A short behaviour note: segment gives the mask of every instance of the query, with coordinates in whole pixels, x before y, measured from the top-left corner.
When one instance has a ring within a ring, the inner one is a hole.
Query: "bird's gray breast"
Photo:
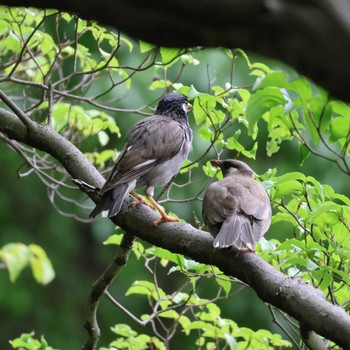
[[[141,187],[146,185],[148,187],[154,187],[163,185],[169,182],[179,171],[184,161],[186,160],[191,148],[192,140],[192,132],[189,128],[183,130],[183,141],[181,145],[176,154],[171,154],[171,156],[148,173],[139,178],[137,183],[137,187]]]

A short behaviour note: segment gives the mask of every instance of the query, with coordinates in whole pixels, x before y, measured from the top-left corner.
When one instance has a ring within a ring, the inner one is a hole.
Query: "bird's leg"
[[[154,206],[146,201],[142,196],[133,191],[131,191],[130,194],[131,195],[138,200],[131,203],[132,206],[138,206],[136,205],[142,204],[146,205],[152,208],[154,208]]]
[[[156,226],[162,222],[178,222],[179,220],[166,214],[162,208],[160,206],[151,196],[147,196],[147,197],[159,213],[161,216],[161,217],[153,222],[153,225]]]

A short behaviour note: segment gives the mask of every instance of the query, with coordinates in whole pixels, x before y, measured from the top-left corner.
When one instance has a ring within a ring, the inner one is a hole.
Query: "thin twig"
[[[0,90],[0,98],[16,115],[28,129],[33,128],[35,125],[35,123],[29,118],[27,114],[26,114],[9,98],[4,92]]]

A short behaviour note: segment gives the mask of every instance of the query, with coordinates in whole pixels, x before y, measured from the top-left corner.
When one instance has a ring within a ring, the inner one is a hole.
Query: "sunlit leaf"
[[[29,259],[33,274],[38,283],[45,285],[49,283],[54,279],[55,275],[51,262],[48,258],[44,250],[40,247],[34,244],[28,246],[30,253],[30,257]]]
[[[110,236],[102,243],[105,245],[111,245],[109,244],[116,245],[120,245],[121,241],[123,237],[123,235],[121,234],[114,234]]]
[[[286,101],[280,89],[273,87],[268,87],[262,90],[258,90],[249,100],[247,107],[246,115],[249,122],[249,130],[250,134],[253,134],[256,125],[259,119],[263,116],[265,112],[269,111],[272,107],[281,105],[285,105]]]
[[[0,260],[4,262],[9,272],[11,282],[15,282],[21,271],[28,265],[30,256],[30,252],[27,246],[23,244],[19,243],[11,243],[2,247],[0,251]]]

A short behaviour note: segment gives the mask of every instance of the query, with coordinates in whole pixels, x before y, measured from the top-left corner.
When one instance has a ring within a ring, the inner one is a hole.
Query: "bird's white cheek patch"
[[[182,108],[186,114],[188,111],[188,105],[189,104],[186,103],[182,104]]]

